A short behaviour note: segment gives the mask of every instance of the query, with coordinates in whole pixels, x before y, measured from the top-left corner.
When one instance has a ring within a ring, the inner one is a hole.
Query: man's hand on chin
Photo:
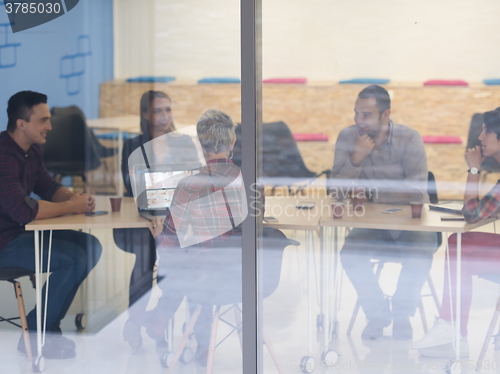
[[[355,166],[359,166],[366,156],[367,156],[371,153],[375,146],[375,143],[371,137],[367,134],[361,135],[359,133],[355,144],[355,148],[350,157],[351,163]]]

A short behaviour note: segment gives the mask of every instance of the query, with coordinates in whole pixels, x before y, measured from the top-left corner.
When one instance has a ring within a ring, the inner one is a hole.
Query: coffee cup
[[[110,197],[111,208],[112,212],[120,212],[122,199],[121,197]]]
[[[412,218],[421,218],[422,211],[423,207],[423,203],[419,202],[411,202],[410,204],[411,208]]]
[[[336,201],[338,202],[332,202],[331,205],[333,216],[334,219],[342,219],[345,207],[345,203],[344,202],[340,202]]]

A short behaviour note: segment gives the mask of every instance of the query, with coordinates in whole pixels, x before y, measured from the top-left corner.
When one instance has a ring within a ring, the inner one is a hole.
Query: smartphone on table
[[[310,209],[314,208],[316,204],[313,202],[301,202],[295,207],[298,209]]]
[[[108,214],[108,212],[106,211],[95,211],[93,212],[86,212],[85,215],[89,217],[92,217],[104,215]]]
[[[269,223],[277,223],[278,221],[278,219],[274,217],[268,216],[263,218],[264,222]]]
[[[391,209],[387,209],[383,211],[382,212],[382,213],[387,214],[393,214],[401,212],[405,210],[406,209],[400,208],[389,208]]]

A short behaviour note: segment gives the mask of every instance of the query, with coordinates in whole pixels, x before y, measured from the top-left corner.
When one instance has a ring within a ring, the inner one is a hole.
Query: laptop
[[[432,210],[449,213],[462,215],[463,202],[462,204],[462,202],[450,201],[451,202],[447,202],[436,204],[430,204],[428,209]]]
[[[149,165],[140,165],[134,166],[132,181],[132,186],[139,214],[142,217],[150,220],[156,216],[166,216],[167,212],[171,205],[174,193],[179,181],[186,177],[198,174],[202,166],[200,162],[190,162],[192,163]]]

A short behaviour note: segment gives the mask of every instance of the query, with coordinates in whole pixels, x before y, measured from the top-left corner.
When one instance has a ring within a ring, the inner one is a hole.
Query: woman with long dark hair
[[[152,150],[149,162],[157,164],[168,164],[198,161],[197,150],[189,135],[179,135],[175,133],[176,129],[174,122],[172,108],[172,101],[165,92],[149,90],[142,95],[140,103],[140,122],[142,134],[124,142],[122,156],[121,168],[124,185],[126,189],[125,196],[133,196],[128,162],[131,154],[138,148],[154,140],[148,148]],[[142,345],[142,340],[140,332],[140,327],[144,318],[147,304],[147,298],[140,298],[152,289],[153,271],[156,260],[156,248],[148,229],[144,228],[114,229],[114,239],[117,246],[124,251],[135,254],[136,258],[131,276],[129,294],[130,318],[127,322],[124,329],[124,338],[130,345],[134,351]]]

